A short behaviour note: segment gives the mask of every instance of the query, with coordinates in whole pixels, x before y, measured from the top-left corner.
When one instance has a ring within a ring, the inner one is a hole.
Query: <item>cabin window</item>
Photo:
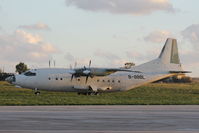
[[[110,80],[107,81],[110,82]]]
[[[50,76],[48,79],[51,80]]]
[[[112,84],[113,83],[116,81],[112,80]]]
[[[55,79],[58,80],[58,78]]]
[[[119,83],[122,81],[118,80],[118,84]]]
[[[36,76],[36,73],[29,71],[27,72],[25,72],[24,75],[27,76]]]
[[[63,78],[60,78],[60,80],[63,80]]]
[[[105,82],[105,80],[102,80],[102,82]]]
[[[80,81],[80,79],[77,80]]]
[[[99,79],[96,81],[99,82]]]

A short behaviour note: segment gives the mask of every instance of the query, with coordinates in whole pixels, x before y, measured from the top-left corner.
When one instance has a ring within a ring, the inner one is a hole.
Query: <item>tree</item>
[[[20,62],[20,63],[16,65],[16,72],[18,72],[20,74],[28,70],[28,69],[27,65],[22,62]]]

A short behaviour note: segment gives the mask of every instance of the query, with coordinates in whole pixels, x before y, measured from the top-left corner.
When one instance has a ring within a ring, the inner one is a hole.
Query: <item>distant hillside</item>
[[[192,78],[193,82],[199,82],[199,78]]]
[[[193,82],[193,79],[190,77],[183,74],[179,75],[167,78],[159,80],[160,81],[156,81],[153,83],[189,83]]]

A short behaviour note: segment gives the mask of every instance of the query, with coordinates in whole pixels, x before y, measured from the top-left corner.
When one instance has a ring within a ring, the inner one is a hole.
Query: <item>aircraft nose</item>
[[[12,83],[16,82],[16,78],[14,74],[13,76],[10,76],[5,79],[6,81],[12,84]]]

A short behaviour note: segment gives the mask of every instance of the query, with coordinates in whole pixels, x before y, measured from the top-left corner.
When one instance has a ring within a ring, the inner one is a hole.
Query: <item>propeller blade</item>
[[[73,79],[73,78],[76,73],[76,71],[74,70],[69,70],[69,72],[71,75],[71,83]]]
[[[91,65],[91,59],[89,62],[89,69]]]
[[[72,82],[74,75],[72,74],[71,78],[71,82]]]
[[[88,79],[89,76],[86,76],[86,80],[85,83],[87,83]]]

